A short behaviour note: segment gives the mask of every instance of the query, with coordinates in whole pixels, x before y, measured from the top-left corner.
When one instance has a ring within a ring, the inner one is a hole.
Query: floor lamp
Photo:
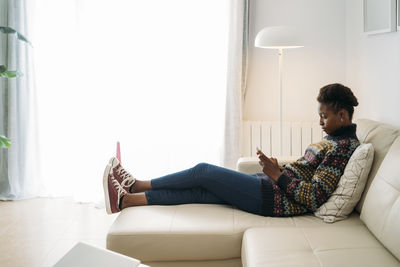
[[[283,137],[282,124],[283,113],[282,109],[283,99],[282,101],[283,84],[282,79],[283,75],[282,62],[283,50],[286,49],[298,48],[303,47],[300,39],[294,30],[288,27],[280,26],[275,26],[271,27],[267,27],[261,30],[257,35],[255,41],[255,47],[271,49],[278,49],[279,61],[279,76],[280,98],[280,120],[279,124],[280,128],[279,130],[280,138],[280,156],[284,155],[283,154]]]

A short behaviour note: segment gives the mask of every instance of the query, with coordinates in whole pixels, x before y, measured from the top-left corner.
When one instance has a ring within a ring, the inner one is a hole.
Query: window
[[[116,142],[121,141],[122,163],[138,179],[149,179],[191,167],[200,161],[219,165],[222,143],[225,106],[229,1],[193,0],[150,0],[146,1],[118,0],[65,0],[55,1],[37,0],[34,39],[40,123],[40,140],[42,167],[42,174],[50,191],[56,195],[73,194],[80,200],[95,200],[103,197],[100,179],[109,158],[115,155]]]

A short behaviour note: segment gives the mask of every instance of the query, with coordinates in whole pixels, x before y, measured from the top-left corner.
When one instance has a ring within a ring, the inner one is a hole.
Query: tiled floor
[[[118,214],[107,215],[104,209],[98,209],[92,204],[80,204],[75,202],[70,198],[35,198],[31,199],[18,201],[0,201],[0,266],[5,267],[48,267],[52,266],[68,251],[79,241],[105,248],[106,244],[106,236],[109,228]]]

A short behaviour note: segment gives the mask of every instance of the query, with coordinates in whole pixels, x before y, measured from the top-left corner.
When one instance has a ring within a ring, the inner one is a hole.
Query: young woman
[[[294,162],[280,167],[276,158],[269,158],[260,151],[256,151],[263,169],[263,173],[246,174],[225,168],[205,163],[200,163],[193,167],[182,171],[147,181],[135,179],[132,175],[123,168],[116,158],[111,159],[104,172],[103,183],[107,213],[111,214],[128,207],[146,205],[170,205],[194,203],[223,204],[231,205],[247,212],[265,216],[292,216],[314,211],[327,200],[334,191],[350,157],[359,144],[356,134],[356,125],[352,123],[353,107],[358,105],[357,99],[349,88],[339,84],[331,84],[321,88],[318,96],[320,123],[321,127],[327,134],[320,143],[312,144],[306,149],[304,156]]]

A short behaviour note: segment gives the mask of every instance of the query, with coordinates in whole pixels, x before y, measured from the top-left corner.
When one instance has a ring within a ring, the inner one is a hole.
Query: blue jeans
[[[214,204],[228,204],[250,213],[260,214],[261,206],[261,179],[257,177],[257,174],[246,174],[225,168],[205,163],[199,163],[194,167],[151,180],[152,191],[144,192],[149,205],[171,205],[195,203]]]

